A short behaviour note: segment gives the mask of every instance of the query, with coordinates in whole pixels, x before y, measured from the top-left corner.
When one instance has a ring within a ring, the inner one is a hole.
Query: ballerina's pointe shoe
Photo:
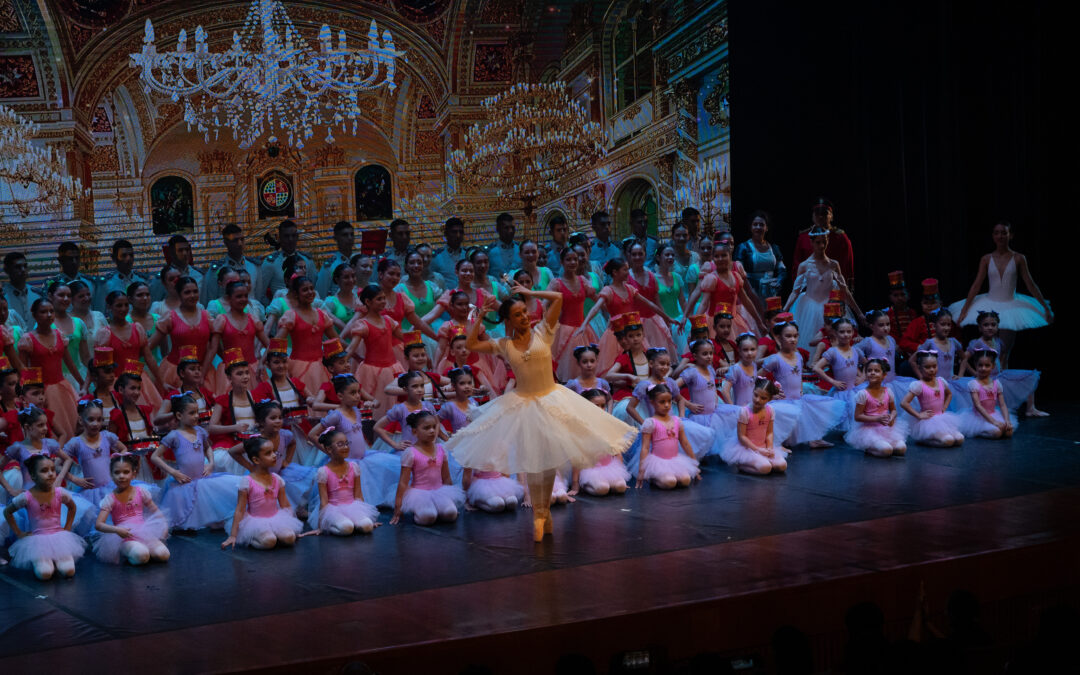
[[[553,535],[553,521],[549,512],[544,519],[544,524],[543,531],[545,535]]]
[[[538,543],[542,541],[545,535],[545,526],[546,520],[542,517],[538,518],[534,518],[533,524],[534,526],[534,542]]]

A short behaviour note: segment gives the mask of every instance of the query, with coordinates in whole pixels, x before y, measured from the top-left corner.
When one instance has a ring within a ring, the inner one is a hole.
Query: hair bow
[[[135,455],[127,450],[122,452],[116,452],[110,454],[110,459],[114,459],[120,457],[134,457]]]
[[[103,406],[102,400],[98,398],[84,400],[78,402],[77,407],[82,409],[90,405],[95,405],[99,407]]]
[[[352,377],[352,373],[340,373],[332,376],[331,379],[344,378],[348,377]]]
[[[336,430],[336,426],[329,426],[324,429],[322,433],[324,434],[329,433]]]
[[[752,337],[756,339],[757,337],[756,333],[755,333],[751,331],[745,331],[741,333],[735,338],[737,339],[745,337]]]
[[[916,354],[926,354],[930,355],[937,356],[939,352],[935,349],[920,349],[916,351]]]
[[[17,414],[20,415],[28,414],[38,408],[32,403],[25,407],[17,410]]]
[[[263,405],[262,404],[274,402],[274,399],[270,398],[265,398],[258,401],[258,405]]]

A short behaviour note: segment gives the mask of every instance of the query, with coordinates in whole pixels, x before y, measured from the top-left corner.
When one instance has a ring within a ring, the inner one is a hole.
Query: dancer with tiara
[[[1011,249],[1013,227],[1008,221],[1001,221],[994,226],[992,233],[995,249],[992,253],[984,255],[980,261],[978,272],[965,301],[954,303],[950,308],[961,326],[974,324],[980,311],[992,310],[997,312],[1004,350],[1000,356],[1001,368],[1008,368],[1009,357],[1015,343],[1017,331],[1043,327],[1054,321],[1054,314],[1050,305],[1033,279],[1025,256]],[[1021,278],[1034,297],[1016,293],[1017,278]],[[977,296],[984,280],[988,281],[989,288],[988,293]]]
[[[846,280],[841,272],[839,263],[826,255],[829,239],[829,230],[816,227],[808,233],[813,247],[813,254],[799,265],[792,292],[785,306],[785,310],[791,311],[800,327],[800,337],[799,348],[812,349],[810,342],[817,334],[824,322],[824,306],[832,290],[836,289],[840,291],[844,303],[859,317],[863,315],[847,286]]]
[[[555,292],[533,291],[516,284],[511,289],[512,295],[500,305],[499,316],[506,326],[507,336],[494,342],[480,340],[480,323],[473,323],[467,342],[468,349],[506,358],[516,376],[516,387],[480,409],[472,423],[456,432],[446,445],[461,465],[475,470],[525,474],[533,506],[533,536],[537,543],[553,530],[549,506],[557,468],[570,464],[577,468],[592,467],[603,454],[618,455],[628,448],[637,435],[636,430],[594,406],[584,405],[577,394],[555,383],[552,369],[551,348],[562,304],[562,294]],[[543,319],[534,329],[529,320],[526,299],[533,297],[549,302]]]

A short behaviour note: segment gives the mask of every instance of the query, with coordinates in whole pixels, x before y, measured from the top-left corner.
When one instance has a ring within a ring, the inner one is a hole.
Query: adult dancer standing
[[[471,423],[454,434],[446,445],[460,464],[474,470],[526,474],[534,511],[533,528],[534,540],[538,542],[552,531],[549,503],[557,469],[569,464],[576,468],[589,468],[605,455],[618,455],[628,449],[636,437],[638,431],[595,406],[583,404],[580,396],[555,382],[552,370],[551,346],[554,340],[562,303],[562,294],[554,291],[533,291],[515,283],[511,289],[513,294],[501,304],[498,314],[506,326],[507,337],[494,341],[480,339],[480,321],[473,322],[465,344],[470,350],[505,357],[516,376],[516,387],[481,408]],[[529,297],[549,302],[542,321],[532,328],[527,308]]]

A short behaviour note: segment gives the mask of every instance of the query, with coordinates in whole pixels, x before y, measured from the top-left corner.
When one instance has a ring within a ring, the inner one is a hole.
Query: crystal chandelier
[[[518,83],[503,93],[484,99],[481,107],[488,121],[475,124],[464,132],[463,147],[450,151],[446,169],[458,179],[458,189],[482,190],[492,188],[502,200],[523,205],[528,215],[534,205],[559,194],[561,181],[577,172],[592,168],[598,159],[605,156],[605,135],[600,124],[591,120],[587,109],[568,95],[565,83]]]
[[[55,213],[87,195],[79,179],[69,176],[63,161],[52,146],[36,146],[30,140],[38,134],[38,126],[18,115],[8,107],[0,105],[0,216],[13,212],[23,217]]]
[[[385,86],[394,89],[395,61],[405,53],[396,49],[389,30],[380,33],[373,19],[367,37],[367,47],[349,49],[344,30],[339,31],[335,47],[329,26],[323,25],[318,36],[318,51],[311,49],[288,16],[280,0],[253,0],[241,32],[234,33],[231,48],[219,54],[208,51],[206,30],[196,27],[194,49],[188,50],[186,30],[180,31],[175,52],[157,52],[153,24],[147,18],[142,52],[131,54],[131,67],[140,68],[144,90],[168,96],[173,102],[184,101],[184,118],[190,130],[194,126],[209,143],[211,128],[216,139],[221,128],[229,129],[242,148],[249,148],[267,131],[276,129],[288,137],[289,144],[299,148],[314,135],[316,127],[326,127],[326,142],[334,143],[332,126],[346,133],[351,122],[351,132],[355,135],[361,110],[358,104],[358,94]]]
[[[680,211],[684,208],[691,207],[699,210],[706,233],[714,231],[717,219],[726,225],[721,229],[726,229],[730,226],[731,194],[726,164],[720,158],[714,157],[696,166],[690,176],[681,176],[683,184],[675,191],[674,200],[675,208]]]

